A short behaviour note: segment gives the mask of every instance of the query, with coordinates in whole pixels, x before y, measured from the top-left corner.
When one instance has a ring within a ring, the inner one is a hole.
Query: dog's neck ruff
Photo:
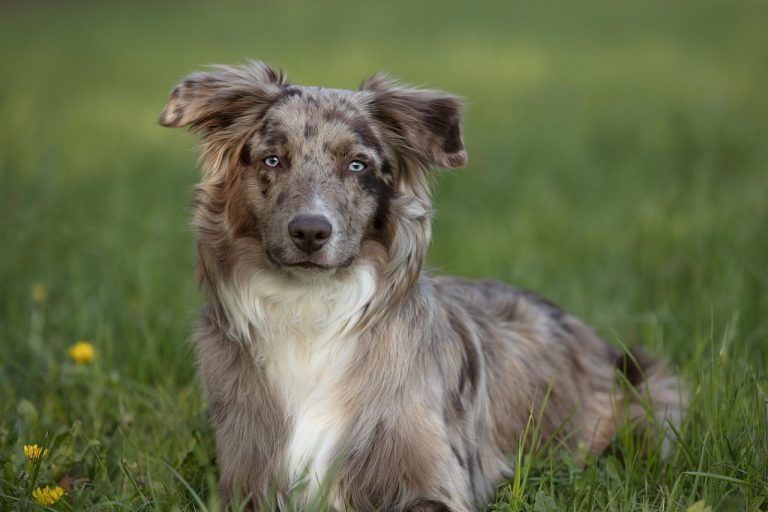
[[[325,276],[301,282],[291,281],[272,274],[256,273],[244,279],[234,280],[220,287],[220,299],[228,317],[232,337],[248,345],[258,364],[263,365],[270,381],[283,402],[290,433],[284,459],[285,468],[292,483],[297,483],[306,470],[310,489],[317,489],[333,459],[347,417],[341,409],[344,377],[358,345],[357,326],[376,290],[375,270],[369,265],[361,265],[343,277]]]
[[[352,331],[373,297],[376,287],[375,270],[369,265],[360,265],[343,277],[332,275],[310,276],[306,279],[291,279],[269,272],[252,272],[249,276],[234,271],[232,278],[219,284],[219,297],[229,324],[229,333],[232,338],[245,343],[260,343],[266,347],[290,339],[318,345],[343,338]]]

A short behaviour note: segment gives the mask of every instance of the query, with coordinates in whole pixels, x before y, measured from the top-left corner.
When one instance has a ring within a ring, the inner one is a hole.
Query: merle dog
[[[281,494],[300,487],[302,497],[323,489],[332,507],[360,510],[473,510],[492,499],[495,486],[509,473],[508,456],[520,447],[522,434],[533,419],[541,436],[556,436],[566,449],[601,452],[624,420],[658,424],[679,419],[683,405],[678,382],[662,362],[609,347],[580,321],[544,299],[497,282],[426,276],[422,269],[432,227],[428,169],[461,167],[467,159],[461,133],[461,100],[447,93],[404,87],[378,74],[353,91],[291,85],[282,74],[257,61],[244,67],[217,67],[185,77],[172,93],[159,121],[169,127],[191,126],[202,137],[202,181],[197,185],[194,216],[200,281],[208,299],[194,337],[200,376],[210,405],[216,441],[221,493],[226,501],[236,493],[252,497],[256,505],[274,484]]]

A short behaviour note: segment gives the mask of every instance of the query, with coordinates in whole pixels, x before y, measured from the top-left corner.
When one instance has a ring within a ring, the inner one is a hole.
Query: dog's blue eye
[[[278,157],[274,156],[269,156],[263,160],[266,165],[270,167],[276,167],[278,166],[280,162]]]
[[[359,161],[353,161],[347,166],[347,171],[355,173],[365,170],[366,166],[363,162]]]

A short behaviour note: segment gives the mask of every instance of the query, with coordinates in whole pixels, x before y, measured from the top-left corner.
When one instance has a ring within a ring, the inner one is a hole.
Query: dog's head
[[[290,85],[281,74],[259,62],[240,68],[218,67],[188,76],[174,88],[159,121],[167,127],[190,126],[202,134],[204,173],[198,196],[197,229],[219,243],[234,244],[271,270],[297,275],[332,272],[350,265],[369,242],[386,245],[393,235],[394,206],[403,195],[419,193],[415,184],[424,182],[426,169],[433,167],[459,167],[467,161],[460,130],[460,100],[442,92],[404,88],[378,74],[364,82],[357,91]]]

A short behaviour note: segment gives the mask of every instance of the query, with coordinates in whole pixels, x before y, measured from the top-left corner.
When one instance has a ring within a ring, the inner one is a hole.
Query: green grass
[[[0,24],[0,510],[35,508],[29,498],[32,487],[65,483],[69,493],[54,508],[61,510],[188,510],[216,506],[213,444],[186,339],[202,297],[195,287],[188,203],[196,176],[193,136],[159,128],[155,121],[175,80],[206,63],[239,63],[252,56],[283,66],[296,82],[351,88],[373,70],[386,69],[410,82],[438,86],[468,99],[465,131],[470,165],[436,177],[436,219],[430,265],[437,270],[474,277],[495,277],[540,292],[592,323],[609,342],[640,345],[671,358],[693,391],[690,413],[667,460],[643,455],[630,436],[622,435],[605,455],[586,465],[546,452],[518,457],[515,480],[500,488],[494,510],[704,510],[751,510],[768,510],[768,93],[768,3],[754,1],[540,2],[362,2],[347,0],[331,4],[305,1],[229,3],[6,3]],[[93,342],[98,353],[93,365],[76,366],[65,353],[79,338]],[[37,469],[25,469],[22,445],[45,444],[50,452]],[[33,301],[30,290],[38,282],[48,290],[46,301]]]

